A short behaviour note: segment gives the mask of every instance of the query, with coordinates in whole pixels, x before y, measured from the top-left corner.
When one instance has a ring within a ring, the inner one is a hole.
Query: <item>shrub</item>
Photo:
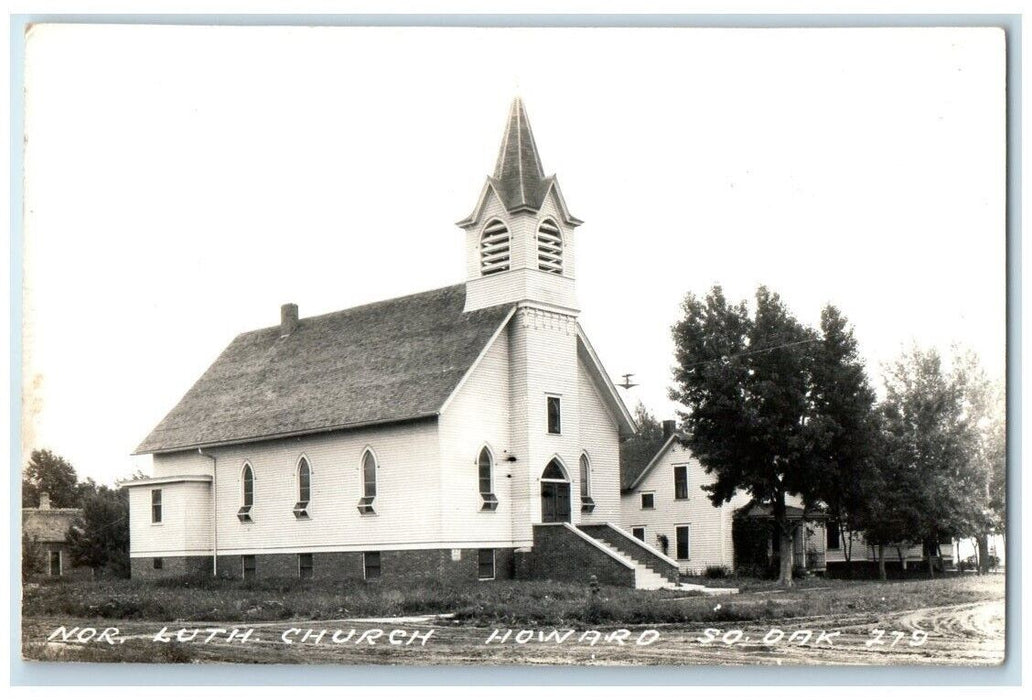
[[[721,565],[710,565],[705,570],[705,577],[709,579],[723,579],[731,577],[732,572],[727,566]]]

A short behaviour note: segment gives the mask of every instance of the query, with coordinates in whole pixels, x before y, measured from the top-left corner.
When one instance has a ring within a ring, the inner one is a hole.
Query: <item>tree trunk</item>
[[[989,540],[989,535],[986,533],[978,537],[978,574],[988,574],[990,567]]]
[[[791,525],[786,522],[780,525],[780,571],[778,584],[787,587],[791,587],[793,583],[792,575],[794,562],[793,531]]]
[[[885,559],[885,548],[884,544],[878,544],[878,562],[879,578],[883,581],[887,580],[886,564]]]
[[[842,521],[838,521],[837,526],[839,530],[840,546],[843,552],[845,560],[847,564],[847,568],[851,568],[851,555],[852,535],[851,531],[848,541],[846,538],[846,529]]]
[[[927,560],[929,577],[931,579],[935,579],[934,562],[934,547],[932,547],[927,539],[924,544],[924,548]]]
[[[901,567],[901,571],[905,572],[907,570],[906,559],[901,546],[897,545],[896,547],[897,555],[900,561]]]

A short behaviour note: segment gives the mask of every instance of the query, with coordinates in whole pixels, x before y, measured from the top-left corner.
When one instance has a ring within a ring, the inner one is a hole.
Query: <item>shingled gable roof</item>
[[[457,224],[466,227],[475,222],[489,190],[493,189],[507,211],[540,211],[550,191],[554,191],[563,217],[568,225],[575,226],[584,223],[570,214],[560,191],[556,177],[552,175],[546,177],[522,100],[517,96],[512,103],[493,176],[488,178],[477,205],[471,215]]]
[[[243,333],[236,338],[136,450],[135,454],[168,452],[432,417],[437,413],[514,308],[510,304],[464,313],[465,285],[458,285],[300,320],[294,332],[281,338],[279,326]]]

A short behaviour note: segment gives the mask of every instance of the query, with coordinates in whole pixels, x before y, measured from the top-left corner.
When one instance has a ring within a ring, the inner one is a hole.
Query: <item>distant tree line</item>
[[[65,534],[74,566],[89,566],[95,575],[102,574],[121,577],[129,576],[129,517],[128,496],[125,490],[98,484],[91,478],[79,482],[75,468],[64,458],[46,449],[33,450],[23,472],[22,485],[22,508],[38,508],[41,494],[47,492],[52,508],[81,508],[82,512]],[[42,547],[23,532],[22,543],[22,577],[29,577],[43,572],[44,564]]]
[[[792,530],[785,498],[798,495],[808,510],[819,510],[848,537],[857,532],[877,548],[880,574],[884,578],[886,549],[896,545],[924,545],[931,575],[940,541],[969,536],[979,541],[980,568],[987,571],[989,534],[1004,532],[1006,465],[1004,391],[986,376],[973,352],[956,351],[946,364],[935,350],[912,348],[885,369],[885,398],[879,401],[869,382],[851,326],[835,306],[824,307],[818,328],[798,322],[776,293],[760,286],[751,313],[745,301],[730,303],[717,285],[703,298],[690,294],[683,300],[683,316],[673,328],[676,360],[671,398],[686,408],[679,414],[691,451],[716,481],[706,489],[715,506],[729,501],[736,492],[746,492],[754,502],[770,506],[779,534],[780,583],[792,585]]]

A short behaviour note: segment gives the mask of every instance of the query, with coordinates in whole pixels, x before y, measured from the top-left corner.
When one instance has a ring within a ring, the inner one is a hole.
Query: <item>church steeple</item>
[[[514,302],[532,303],[576,313],[574,294],[574,229],[583,222],[570,214],[554,174],[546,177],[522,100],[517,96],[511,106],[493,175],[488,177],[473,212],[457,224],[467,232],[467,310]]]
[[[547,190],[547,182],[528,119],[521,99],[517,96],[512,103],[508,121],[501,145],[492,181],[507,210],[514,211],[524,208],[537,211],[540,207]]]

